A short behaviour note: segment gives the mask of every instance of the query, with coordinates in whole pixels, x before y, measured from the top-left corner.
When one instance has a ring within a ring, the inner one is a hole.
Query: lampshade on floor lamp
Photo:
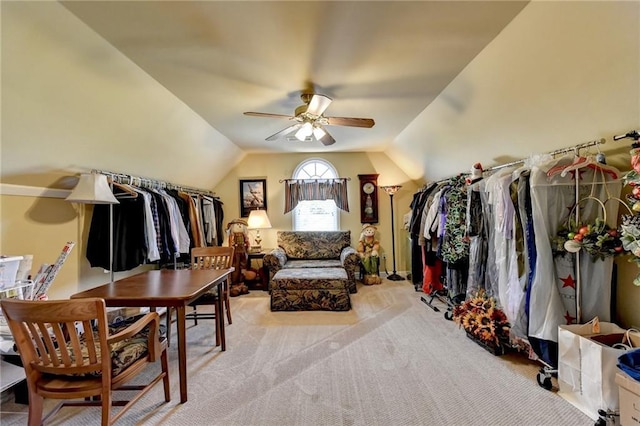
[[[390,186],[381,186],[380,188],[384,190],[390,197],[391,215],[392,246],[393,266],[393,273],[386,278],[392,281],[400,281],[406,279],[396,273],[396,262],[395,249],[394,214],[393,197],[397,191],[401,188],[401,185],[392,185]]]
[[[109,260],[110,282],[114,283],[113,262],[113,204],[119,204],[119,201],[114,196],[106,175],[95,173],[89,174],[81,174],[78,183],[71,193],[66,199],[66,201],[82,204],[109,204],[109,222],[110,226],[109,233]]]

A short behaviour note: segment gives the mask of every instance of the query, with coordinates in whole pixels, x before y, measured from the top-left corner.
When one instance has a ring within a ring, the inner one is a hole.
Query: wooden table
[[[142,273],[72,295],[71,298],[79,298],[96,297],[104,299],[107,306],[146,307],[155,308],[159,307],[176,308],[177,314],[178,352],[181,403],[187,402],[186,346],[186,333],[185,310],[187,305],[214,286],[218,287],[218,293],[222,295],[222,286],[227,277],[234,269],[230,268],[219,270],[155,270]],[[224,323],[224,305],[222,301],[222,297],[218,297],[218,315],[215,322],[216,332],[220,333],[221,351],[226,350]]]

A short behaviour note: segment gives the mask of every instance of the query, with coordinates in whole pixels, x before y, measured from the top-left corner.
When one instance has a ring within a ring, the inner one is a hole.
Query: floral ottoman
[[[271,291],[271,311],[280,311],[317,310],[342,311],[347,311],[351,309],[350,298],[348,287],[348,279],[345,268],[289,268],[280,270],[274,275]]]

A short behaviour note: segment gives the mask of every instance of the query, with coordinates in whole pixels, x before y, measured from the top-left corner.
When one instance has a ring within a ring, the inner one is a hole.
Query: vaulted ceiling
[[[68,1],[63,5],[207,121],[213,127],[246,152],[383,151],[419,115],[464,68],[521,10],[528,2],[428,1],[420,2],[300,1],[262,2]],[[301,104],[300,92],[309,89],[334,99],[324,115],[373,118],[374,128],[326,126],[336,143],[328,148],[317,142],[297,142],[284,139],[265,141],[267,137],[289,126],[291,122],[285,119],[244,116],[242,112],[253,111],[289,115]]]
[[[62,177],[92,168],[128,172],[193,186],[215,187],[242,163],[266,153],[318,154],[375,153],[397,167],[396,181],[441,179],[467,170],[477,161],[488,167],[604,137],[609,141],[605,147],[608,162],[628,168],[628,146],[611,143],[611,136],[638,127],[640,83],[640,2],[615,1],[422,1],[78,1],[0,2],[2,14],[2,182],[48,186]],[[326,125],[336,142],[328,147],[317,141],[264,140],[292,124],[287,118],[302,104],[301,93],[308,90],[332,98],[325,116],[370,118],[376,122],[372,128]],[[279,118],[246,116],[247,110],[284,116]]]

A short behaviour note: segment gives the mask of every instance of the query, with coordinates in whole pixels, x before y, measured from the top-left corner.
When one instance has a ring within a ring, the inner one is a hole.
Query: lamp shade
[[[269,218],[268,218],[266,210],[252,210],[249,215],[248,220],[248,228],[253,229],[267,229],[272,227]]]
[[[380,188],[384,190],[387,194],[391,196],[398,192],[398,190],[403,186],[399,185],[391,185],[387,186],[381,186]]]
[[[114,196],[110,188],[106,175],[95,173],[89,174],[81,174],[78,183],[71,193],[66,199],[66,201],[87,204],[119,204],[119,202]]]

